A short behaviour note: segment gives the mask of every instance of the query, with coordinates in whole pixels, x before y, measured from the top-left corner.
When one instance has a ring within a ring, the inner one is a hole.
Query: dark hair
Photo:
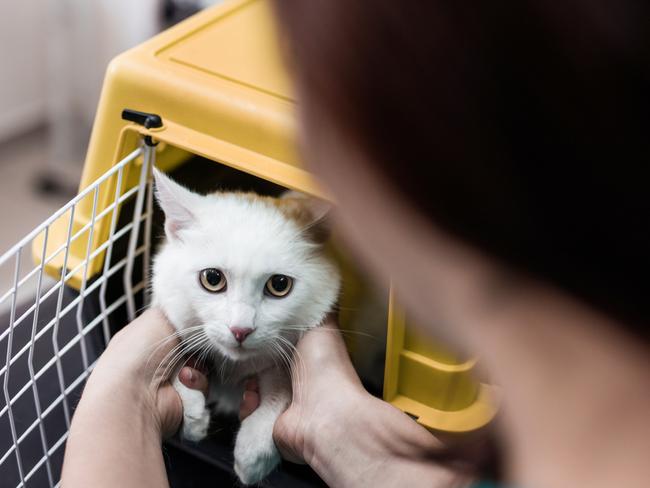
[[[650,3],[645,0],[568,0],[561,2],[526,0],[507,2],[415,0],[275,0],[283,35],[287,36],[291,62],[304,103],[314,107],[354,141],[408,199],[437,224],[518,270],[551,283],[623,320],[625,324],[645,335],[650,316],[650,182],[648,168],[650,161]]]

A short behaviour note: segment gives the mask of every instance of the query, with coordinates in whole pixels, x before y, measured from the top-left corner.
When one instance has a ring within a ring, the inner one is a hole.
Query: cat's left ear
[[[328,217],[332,208],[332,204],[324,200],[313,197],[294,191],[290,191],[283,194],[278,200],[278,206],[285,215],[298,223],[310,240],[321,245],[329,239],[331,232],[330,220]]]
[[[190,191],[172,180],[163,173],[154,167],[153,172],[155,183],[155,192],[156,198],[165,215],[165,232],[169,240],[182,240],[181,235],[182,231],[193,224],[196,220],[194,211],[201,202],[203,197]]]

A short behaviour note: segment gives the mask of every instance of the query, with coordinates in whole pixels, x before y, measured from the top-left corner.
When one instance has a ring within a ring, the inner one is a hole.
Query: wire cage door
[[[0,365],[0,381],[3,390],[0,396],[0,486],[5,487],[51,487],[59,485],[64,449],[72,415],[86,380],[114,331],[134,318],[139,308],[145,306],[151,249],[151,226],[153,211],[151,172],[155,159],[155,148],[143,143],[35,229],[0,258]],[[90,276],[92,269],[101,262],[100,273]],[[82,210],[92,208],[91,215],[80,216]],[[101,221],[108,232],[96,232]]]

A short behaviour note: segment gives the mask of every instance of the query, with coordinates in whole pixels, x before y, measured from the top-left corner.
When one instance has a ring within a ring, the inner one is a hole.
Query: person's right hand
[[[468,479],[430,461],[432,451],[441,447],[441,443],[431,434],[398,409],[366,392],[353,366],[337,326],[335,316],[329,316],[323,325],[308,332],[299,342],[292,372],[293,398],[291,406],[277,419],[274,430],[274,440],[284,459],[298,463],[308,463],[329,486],[464,486]],[[241,417],[253,411],[259,400],[259,394],[255,384],[250,383],[244,396]]]
[[[274,439],[284,459],[297,463],[312,463],[317,440],[324,429],[331,429],[335,426],[343,427],[348,421],[355,421],[361,415],[365,404],[374,399],[365,390],[351,362],[344,342],[338,329],[335,315],[330,315],[322,326],[309,331],[299,342],[294,357],[292,380],[293,385],[293,400],[287,411],[278,418],[274,430]]]

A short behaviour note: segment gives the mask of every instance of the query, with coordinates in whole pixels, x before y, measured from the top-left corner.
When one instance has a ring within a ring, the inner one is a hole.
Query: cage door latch
[[[122,119],[133,122],[146,128],[147,129],[159,128],[163,126],[162,118],[156,114],[139,111],[131,109],[124,109],[122,112]],[[148,134],[144,138],[145,143],[149,146],[153,146],[157,145]]]

